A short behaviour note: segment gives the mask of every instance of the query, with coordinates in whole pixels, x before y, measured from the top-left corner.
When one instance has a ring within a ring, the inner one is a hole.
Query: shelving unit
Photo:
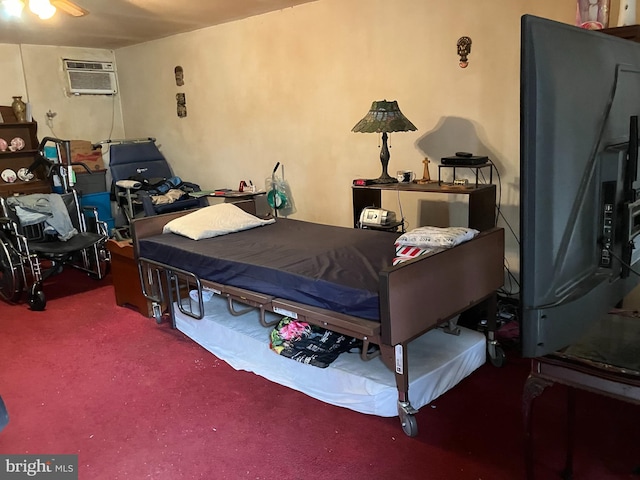
[[[475,183],[474,187],[476,188],[480,186],[479,179],[479,175],[480,171],[486,168],[489,168],[489,184],[493,183],[493,164],[489,163],[478,165],[438,165],[438,184],[442,185],[446,183],[442,179],[442,170],[452,170],[452,177],[451,182],[448,183],[449,185],[456,185],[456,174],[458,169],[467,169],[475,172]]]
[[[436,182],[426,184],[408,183],[378,184],[352,187],[353,199],[353,210],[354,226],[358,226],[361,211],[366,207],[382,208],[382,190],[413,192],[468,195],[469,199],[468,208],[468,226],[480,230],[486,230],[495,226],[496,185],[490,184],[482,184],[475,186],[454,186]]]
[[[639,42],[640,40],[640,25],[629,25],[628,26],[616,27],[612,27],[606,29],[598,30],[603,33],[632,41]]]
[[[20,168],[27,168],[32,165],[38,155],[37,122],[18,123],[10,106],[0,106],[0,113],[4,121],[0,124],[0,137],[10,145],[13,138],[20,137],[25,141],[24,149],[13,151],[7,150],[0,153],[0,172],[10,169],[17,173]],[[27,182],[18,179],[11,184],[0,179],[0,196],[5,197],[21,194],[40,193],[51,193],[50,183],[45,177],[45,173],[40,166],[34,173],[35,178]]]

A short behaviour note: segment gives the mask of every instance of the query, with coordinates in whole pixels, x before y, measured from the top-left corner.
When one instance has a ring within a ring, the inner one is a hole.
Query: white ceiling
[[[8,19],[0,14],[0,43],[50,45],[113,49],[144,42],[269,12],[288,8],[317,0],[72,0],[77,4],[90,12],[88,16],[76,18],[59,11],[50,20],[41,20],[25,7],[21,19]]]

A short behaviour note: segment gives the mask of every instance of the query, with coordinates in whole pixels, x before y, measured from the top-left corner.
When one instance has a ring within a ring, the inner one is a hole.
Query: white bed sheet
[[[200,321],[180,313],[176,307],[176,325],[179,330],[210,352],[236,369],[252,372],[279,384],[292,388],[324,402],[354,410],[363,413],[386,417],[397,416],[397,404],[398,394],[394,374],[377,358],[367,362],[361,360],[358,353],[344,353],[326,369],[300,363],[274,353],[269,347],[269,333],[271,329],[260,326],[257,310],[241,316],[233,316],[228,312],[226,300],[215,294],[212,299],[205,303],[205,317]],[[453,387],[486,362],[486,340],[483,334],[462,327],[460,336],[447,334],[440,329],[430,331],[409,344],[409,398],[413,407],[417,409],[429,403]],[[277,318],[274,314],[268,313],[267,320]]]

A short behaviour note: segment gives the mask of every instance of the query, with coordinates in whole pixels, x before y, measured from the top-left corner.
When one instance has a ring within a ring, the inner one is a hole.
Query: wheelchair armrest
[[[6,217],[2,216],[4,217],[0,217],[0,227],[4,227],[5,231],[7,226],[8,227],[16,234],[20,231],[19,230],[20,225],[18,220],[10,217]]]
[[[133,180],[119,180],[115,182],[116,187],[127,190],[136,190],[140,189],[142,185],[141,182]]]
[[[92,216],[96,218],[98,221],[98,211],[97,207],[88,205],[84,206],[82,206],[83,213],[85,217],[87,212],[92,214]]]
[[[19,231],[19,225],[16,221],[11,218],[7,217],[0,217],[0,230],[5,232],[9,235],[12,235],[16,237],[20,236]]]
[[[108,226],[107,222],[99,219],[99,215],[98,208],[94,206],[87,205],[82,207],[83,215],[83,231],[89,231],[87,223],[88,218],[94,218],[95,220],[96,233],[106,237],[110,236],[109,235]],[[87,217],[87,213],[91,213],[91,217]]]

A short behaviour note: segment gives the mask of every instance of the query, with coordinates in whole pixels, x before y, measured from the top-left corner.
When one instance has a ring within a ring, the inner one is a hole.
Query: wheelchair
[[[66,186],[66,192],[59,194],[32,194],[0,199],[0,297],[11,303],[18,303],[26,291],[29,308],[35,311],[45,310],[46,299],[43,287],[45,280],[61,272],[66,265],[85,272],[92,278],[100,280],[108,274],[110,263],[110,252],[105,248],[109,235],[107,223],[99,219],[97,207],[81,206],[77,193],[72,187]]]

